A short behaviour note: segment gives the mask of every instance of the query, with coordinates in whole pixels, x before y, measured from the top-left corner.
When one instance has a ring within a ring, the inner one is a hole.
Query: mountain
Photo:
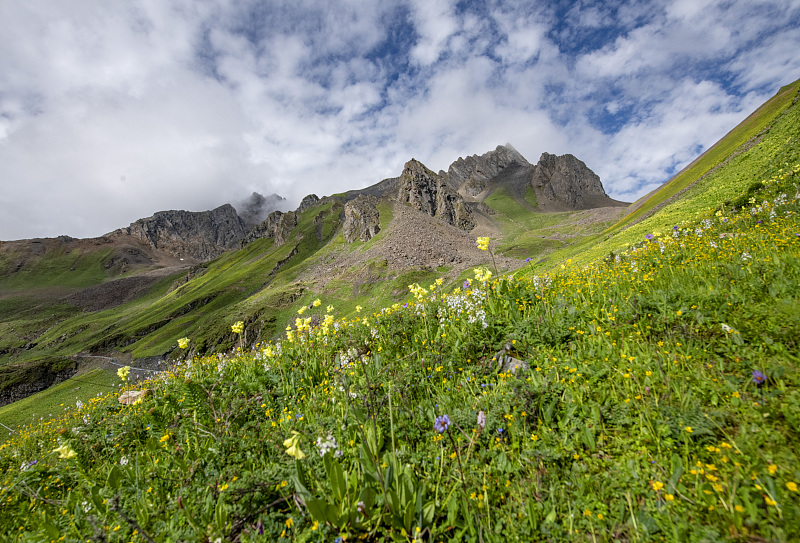
[[[494,262],[499,271],[520,267],[525,257],[543,258],[551,251],[574,242],[587,232],[605,228],[622,213],[621,204],[605,196],[599,178],[575,157],[546,155],[534,166],[511,146],[499,146],[493,151],[456,160],[447,170],[436,173],[412,158],[398,175],[365,188],[329,196],[307,195],[293,212],[273,208],[286,204],[279,196],[264,197],[255,192],[237,207],[226,204],[209,211],[160,211],[99,238],[84,240],[65,238],[0,243],[0,316],[8,327],[0,342],[0,367],[16,368],[0,386],[23,382],[28,391],[34,389],[23,375],[48,386],[31,368],[87,354],[131,355],[136,358],[161,357],[175,351],[175,338],[193,333],[195,353],[230,348],[225,341],[229,319],[245,320],[251,341],[275,338],[294,320],[287,307],[308,292],[323,292],[342,307],[395,302],[405,296],[408,284],[436,274],[455,281],[464,271],[486,263],[487,254],[475,247],[475,236],[492,236]]]

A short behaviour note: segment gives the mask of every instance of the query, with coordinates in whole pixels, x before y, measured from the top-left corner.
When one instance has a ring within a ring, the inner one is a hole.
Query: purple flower
[[[754,370],[752,373],[752,381],[757,384],[760,385],[764,383],[766,379],[766,377],[762,372],[758,370]]]
[[[647,234],[645,237],[646,239],[651,240],[653,238],[653,234]]]
[[[409,304],[408,303],[407,301],[406,303],[404,303],[402,307],[405,308],[407,308]]]
[[[674,227],[673,225],[673,230],[676,231],[679,229],[679,226],[675,225]]]
[[[448,415],[443,415],[438,417],[437,416],[434,426],[435,431],[442,433],[446,431],[449,427],[451,423]]]
[[[465,280],[462,285],[462,289],[466,290],[470,286],[470,282],[469,280]]]
[[[532,259],[530,258],[532,257],[529,257],[525,259],[526,264],[527,263],[530,263]],[[800,235],[799,233],[798,235]]]

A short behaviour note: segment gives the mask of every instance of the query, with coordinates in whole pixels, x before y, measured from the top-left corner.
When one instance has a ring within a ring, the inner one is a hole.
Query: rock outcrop
[[[275,227],[274,234],[275,245],[279,246],[284,244],[288,239],[294,229],[297,225],[297,213],[290,211],[280,216]]]
[[[307,209],[316,205],[320,202],[320,198],[314,194],[309,194],[303,198],[300,204],[296,210],[296,214],[300,214]]]
[[[446,176],[434,173],[417,160],[413,159],[407,162],[399,179],[397,196],[397,200],[410,206],[430,216],[439,218],[447,223],[465,230],[473,228],[475,223],[471,213],[458,193],[448,185]]]
[[[344,219],[342,225],[343,236],[348,243],[351,243],[358,239],[364,242],[368,241],[380,231],[380,217],[376,206],[377,201],[374,197],[366,196],[358,196],[357,198],[346,203],[344,207]]]
[[[572,155],[568,154],[560,156],[544,153],[534,168],[531,180],[531,185],[536,192],[537,199],[542,207],[546,208],[559,207],[575,210],[581,210],[593,208],[620,205],[626,205],[608,197],[604,190],[599,177],[581,161]]]
[[[525,166],[530,166],[529,162],[515,149],[509,145],[499,146],[493,151],[488,152],[480,156],[475,155],[459,159],[450,165],[447,174],[448,179],[451,185],[459,189],[463,189],[466,194],[473,196],[480,194],[486,187],[489,181],[500,173],[511,164],[517,164]]]
[[[206,261],[217,257],[227,250],[236,247],[246,234],[245,224],[229,203],[210,211],[196,212],[174,210],[157,212],[153,216],[137,220],[126,228],[120,229],[112,233],[127,235],[147,243],[151,248],[160,250],[181,258],[185,257]]]

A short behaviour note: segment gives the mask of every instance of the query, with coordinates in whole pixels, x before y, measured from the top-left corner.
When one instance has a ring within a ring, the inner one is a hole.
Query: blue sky
[[[800,77],[800,0],[707,2],[692,0],[670,2],[374,1],[80,0],[25,1],[0,3],[0,240],[55,236],[95,237],[163,209],[201,210],[240,200],[254,191],[288,196],[292,207],[307,193],[323,195],[366,186],[398,174],[412,156],[437,171],[462,156],[483,153],[508,142],[534,163],[543,152],[574,154],[600,175],[608,194],[630,202],[661,184],[726,133],[784,85]]]

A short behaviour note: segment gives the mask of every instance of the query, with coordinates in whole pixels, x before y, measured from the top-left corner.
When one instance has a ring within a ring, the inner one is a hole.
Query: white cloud
[[[0,206],[0,239],[64,234],[96,236],[164,208],[206,209],[259,192],[278,192],[297,201],[307,193],[327,194],[362,187],[397,174],[412,155],[434,169],[444,169],[459,156],[484,152],[508,141],[534,163],[542,152],[574,154],[600,174],[609,193],[633,200],[720,137],[782,85],[799,76],[799,0],[748,2],[665,2],[611,4],[586,0],[562,14],[557,5],[495,0],[484,5],[452,2],[337,0],[206,1],[158,0],[60,2],[53,0],[0,3]]]

